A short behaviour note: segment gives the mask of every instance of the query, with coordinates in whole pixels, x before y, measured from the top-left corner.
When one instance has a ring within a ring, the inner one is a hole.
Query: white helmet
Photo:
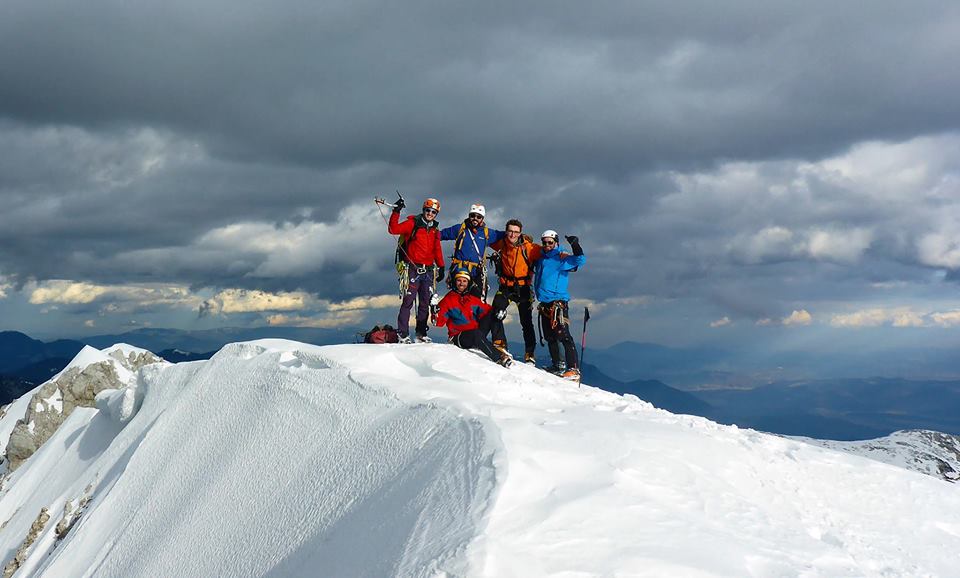
[[[559,236],[557,232],[553,230],[547,230],[542,233],[541,238],[541,239],[546,238],[552,238],[559,242]]]
[[[468,214],[472,214],[475,213],[485,217],[485,207],[480,204],[472,204]]]

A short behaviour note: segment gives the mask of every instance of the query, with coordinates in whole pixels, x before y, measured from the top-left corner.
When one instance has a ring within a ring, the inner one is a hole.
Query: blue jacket
[[[440,230],[440,240],[455,240],[460,236],[461,226],[463,230],[462,239],[455,244],[452,258],[458,260],[477,264],[481,264],[488,245],[505,238],[505,232],[486,227],[479,227],[475,233],[463,222]],[[452,275],[462,269],[468,269],[473,276],[479,269],[472,266],[463,266],[455,262],[451,262],[450,271]]]
[[[569,273],[584,264],[586,259],[584,255],[561,254],[558,245],[553,250],[542,252],[542,258],[536,262],[534,288],[538,302],[547,303],[560,300],[567,301],[571,300],[568,291],[568,277]]]

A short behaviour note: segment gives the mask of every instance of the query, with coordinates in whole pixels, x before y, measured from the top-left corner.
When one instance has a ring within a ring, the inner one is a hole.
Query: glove
[[[579,243],[579,238],[576,236],[566,236],[565,238],[571,246],[574,255],[583,255],[583,251]]]
[[[430,305],[434,307],[438,305],[441,299],[439,294],[435,293],[433,293],[430,300]]]
[[[501,309],[496,312],[496,319],[502,321],[506,318],[507,313],[506,309]]]
[[[445,273],[445,267],[446,266],[440,265],[436,271],[435,278],[436,280],[441,281],[444,279]]]
[[[405,206],[405,202],[403,198],[401,197],[396,201],[394,205],[393,212],[395,212],[399,213]]]

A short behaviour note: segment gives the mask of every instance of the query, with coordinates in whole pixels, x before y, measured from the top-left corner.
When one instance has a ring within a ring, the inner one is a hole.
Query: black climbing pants
[[[492,329],[492,337],[494,341],[499,340],[506,342],[505,331],[503,321],[495,318],[499,311],[507,310],[511,301],[517,304],[526,353],[533,354],[536,348],[536,337],[532,315],[532,308],[533,300],[531,287],[527,285],[514,285],[512,286],[501,286],[495,296],[492,304],[494,319]]]
[[[487,336],[491,329],[492,321],[494,318],[492,310],[488,314],[479,319],[479,328],[462,332],[450,339],[451,342],[463,349],[479,349],[493,361],[499,362],[504,353],[494,347]]]
[[[564,348],[566,368],[578,368],[578,359],[575,344],[569,329],[568,302],[564,301],[556,301],[549,303],[542,303],[538,306],[542,333],[547,342],[553,364],[557,366],[560,359],[560,344]]]

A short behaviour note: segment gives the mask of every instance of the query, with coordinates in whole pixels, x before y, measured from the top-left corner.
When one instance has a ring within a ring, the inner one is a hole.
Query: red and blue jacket
[[[440,302],[437,318],[437,326],[447,326],[449,338],[453,338],[463,332],[479,328],[479,319],[489,314],[492,307],[479,298],[469,293],[461,294],[454,290],[449,292]]]

